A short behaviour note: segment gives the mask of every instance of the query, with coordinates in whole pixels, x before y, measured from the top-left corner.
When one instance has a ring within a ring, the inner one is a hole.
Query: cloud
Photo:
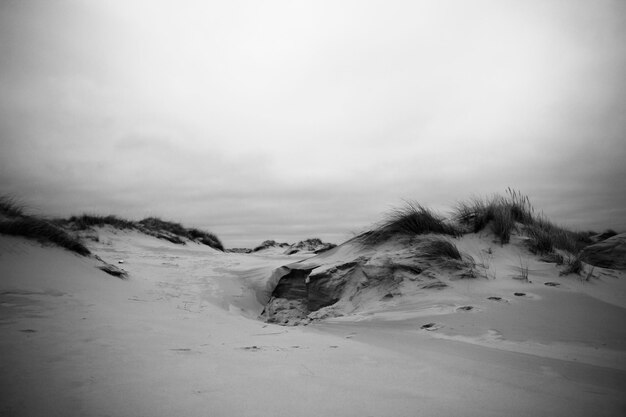
[[[553,2],[485,1],[471,2],[246,2],[191,2],[179,6],[167,2],[95,3],[4,2],[0,5],[1,69],[0,124],[0,191],[17,194],[43,211],[60,216],[83,211],[110,212],[135,217],[155,214],[215,230],[230,244],[254,244],[268,237],[292,240],[320,234],[338,240],[375,222],[389,208],[411,198],[442,210],[471,195],[499,192],[510,186],[529,194],[534,204],[558,221],[580,228],[626,228],[626,200],[623,138],[626,131],[626,51],[626,9],[621,2]]]

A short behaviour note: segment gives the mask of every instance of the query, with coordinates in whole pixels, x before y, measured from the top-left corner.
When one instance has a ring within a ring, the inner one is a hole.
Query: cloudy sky
[[[411,199],[444,212],[459,200],[515,188],[529,195],[533,204],[558,223],[578,229],[626,228],[626,2],[618,0],[362,1],[157,1],[1,0],[0,9],[0,194],[13,194],[42,214],[62,216],[87,212],[138,218],[154,215],[215,231],[229,247],[254,245],[267,238],[290,241],[317,236],[337,243],[368,227],[391,208]]]

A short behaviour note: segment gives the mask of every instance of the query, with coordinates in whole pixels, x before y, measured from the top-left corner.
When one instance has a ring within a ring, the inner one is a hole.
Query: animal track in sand
[[[441,327],[442,326],[435,323],[428,323],[421,326],[421,329],[429,331],[433,331],[437,330],[441,328]]]
[[[251,346],[248,346],[240,348],[243,350],[252,351],[257,351],[261,350],[261,348],[255,345]]]
[[[288,347],[272,346],[263,346],[253,345],[251,346],[244,346],[235,349],[238,349],[250,352],[254,352],[271,350],[276,351],[286,351],[296,349],[307,349],[309,348],[298,345],[293,345]]]

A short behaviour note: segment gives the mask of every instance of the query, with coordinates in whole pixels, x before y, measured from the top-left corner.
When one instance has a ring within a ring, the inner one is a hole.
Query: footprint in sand
[[[258,351],[262,350],[261,348],[255,345],[251,346],[246,346],[241,348],[242,350],[253,351]]]
[[[442,326],[435,323],[428,323],[421,326],[421,329],[429,331],[433,331],[437,330],[441,328],[441,327]]]
[[[502,301],[507,301],[505,300],[501,297],[497,296],[491,296],[486,299],[493,301],[497,301],[501,302]]]
[[[555,282],[546,282],[544,285],[552,287],[556,287],[561,285],[560,284]]]
[[[455,309],[458,311],[470,311],[474,309],[474,307],[472,306],[462,306]]]
[[[520,297],[526,296],[526,293],[520,292],[515,292],[514,295]]]

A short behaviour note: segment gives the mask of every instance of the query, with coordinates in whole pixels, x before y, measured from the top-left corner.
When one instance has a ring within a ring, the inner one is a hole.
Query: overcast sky
[[[338,243],[378,221],[383,213],[408,198],[445,212],[459,200],[515,188],[529,195],[534,205],[560,224],[579,229],[626,228],[626,2],[621,0],[355,1],[60,1],[0,0],[0,193],[15,195],[42,214],[60,216],[87,212],[141,218],[152,214],[216,232],[228,247],[254,245],[265,239],[293,241],[316,236]]]

